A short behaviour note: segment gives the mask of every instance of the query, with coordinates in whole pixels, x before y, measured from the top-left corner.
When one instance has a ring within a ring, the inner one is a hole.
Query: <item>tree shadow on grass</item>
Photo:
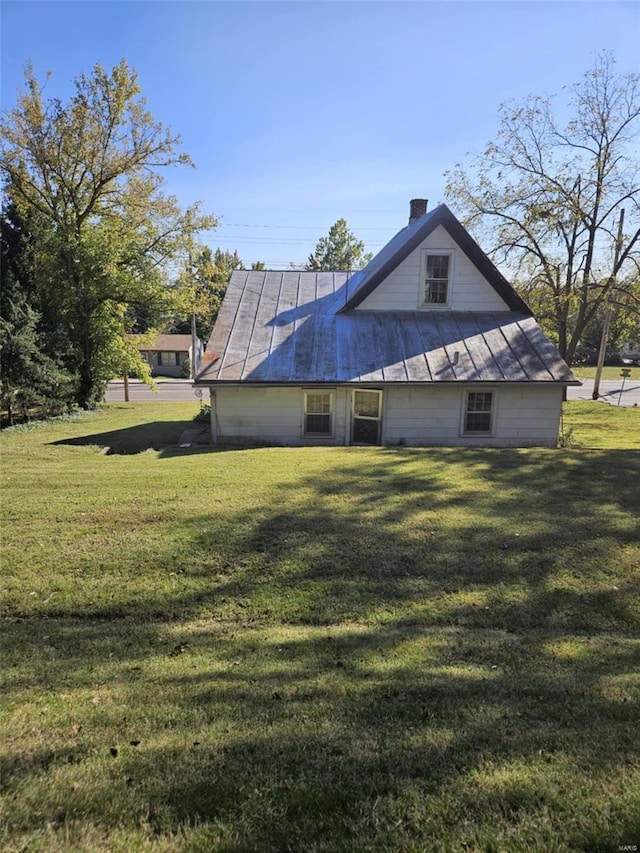
[[[84,813],[107,832],[118,826],[145,827],[156,841],[179,831],[195,850],[560,849],[612,851],[638,837],[633,778],[639,764],[637,687],[639,621],[637,568],[640,455],[607,451],[577,454],[434,450],[350,454],[323,470],[284,477],[280,490],[242,512],[216,504],[174,522],[181,531],[184,568],[171,595],[148,583],[110,606],[79,601],[83,613],[51,607],[45,616],[8,624],[12,659],[23,661],[7,678],[10,697],[36,684],[44,691],[90,690],[97,682],[116,697],[101,723],[107,733],[98,748],[119,747],[108,771],[86,792],[71,789],[49,795],[61,834],[73,814]],[[42,767],[29,763],[27,779],[41,782],[69,762],[63,738]],[[25,780],[13,768],[8,790],[17,791]],[[158,552],[157,564],[172,563],[173,554]],[[31,828],[39,818],[26,814],[20,819]]]
[[[172,445],[177,446],[183,431],[193,424],[189,421],[159,421],[141,424],[121,429],[70,438],[52,442],[53,445],[85,446],[95,446],[108,449],[107,455],[133,455],[149,450],[162,451]]]
[[[502,631],[459,628],[443,630],[394,624],[385,626],[309,628],[282,638],[244,630],[223,632],[204,626],[189,635],[189,645],[180,653],[157,641],[148,655],[135,655],[142,671],[132,674],[127,654],[93,677],[110,692],[118,678],[127,680],[127,706],[117,695],[96,708],[102,736],[92,733],[91,715],[86,711],[74,748],[61,744],[13,760],[5,777],[8,794],[37,782],[41,806],[60,833],[73,841],[73,821],[82,813],[105,834],[119,827],[145,827],[155,844],[179,834],[183,849],[255,850],[308,850],[447,849],[610,850],[636,836],[638,822],[629,816],[637,756],[638,707],[624,695],[604,695],[602,683],[632,671],[638,650],[611,637],[582,640],[584,653],[568,661],[549,644],[545,631],[513,636]],[[104,623],[83,638],[101,654],[118,645],[111,625]],[[21,816],[23,830],[35,829],[41,821],[36,808]],[[71,784],[93,762],[95,778],[89,786]],[[72,676],[64,691],[84,686],[80,659],[77,684]],[[59,784],[47,794],[49,776]]]

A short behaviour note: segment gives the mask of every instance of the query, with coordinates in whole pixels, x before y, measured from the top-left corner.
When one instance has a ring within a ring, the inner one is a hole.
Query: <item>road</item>
[[[624,390],[622,386],[622,379],[610,380],[604,380],[600,381],[599,400],[617,406],[640,406],[640,372],[634,371],[635,375],[625,381]],[[581,387],[568,387],[566,396],[570,400],[579,399],[592,401],[594,379],[583,379]]]
[[[131,401],[165,401],[169,402],[198,401],[198,397],[189,380],[175,380],[158,382],[158,391],[154,392],[138,380],[129,380],[129,395]],[[622,379],[600,381],[600,399],[615,406],[640,406],[640,371],[634,371],[634,375],[626,381],[622,392]],[[584,379],[582,387],[568,387],[567,392],[568,400],[579,399],[591,401],[594,383],[593,379]],[[105,397],[105,402],[119,402],[124,400],[123,380],[110,382]],[[208,391],[202,389],[202,402],[208,403]]]
[[[203,402],[209,403],[209,395],[207,389],[193,389],[190,379],[182,380],[158,381],[156,392],[152,391],[148,386],[138,380],[133,379],[129,381],[129,397],[132,402],[137,401],[174,402],[200,401],[196,391],[201,392]],[[124,402],[124,384],[122,380],[114,380],[109,383],[105,397],[105,402]]]

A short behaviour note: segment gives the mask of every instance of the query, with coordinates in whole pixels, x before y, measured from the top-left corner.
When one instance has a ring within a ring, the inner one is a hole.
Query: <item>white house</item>
[[[210,389],[212,440],[217,443],[264,443],[290,445],[361,445],[556,446],[563,389],[579,383],[531,316],[531,311],[444,204],[427,213],[425,200],[412,200],[410,222],[360,272],[234,271],[194,384]]]

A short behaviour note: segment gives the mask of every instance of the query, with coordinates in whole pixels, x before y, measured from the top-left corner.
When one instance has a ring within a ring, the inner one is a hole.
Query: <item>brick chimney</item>
[[[416,220],[425,215],[427,211],[428,199],[412,199],[410,202],[410,211],[409,224],[412,224]]]

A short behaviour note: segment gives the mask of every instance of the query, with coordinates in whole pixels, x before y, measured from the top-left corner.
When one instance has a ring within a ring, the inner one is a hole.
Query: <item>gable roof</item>
[[[444,204],[403,228],[364,268],[356,273],[312,271],[234,271],[195,382],[263,385],[484,382],[580,384],[531,315],[530,309]],[[403,310],[383,311],[354,310],[437,226],[442,226],[511,310],[492,312]]]
[[[341,313],[354,278],[343,272],[234,271],[195,383],[265,384],[348,383],[375,383],[530,382],[580,384],[529,314],[510,312],[353,311]]]
[[[187,351],[191,348],[192,342],[191,335],[179,334],[158,334],[150,343],[138,343],[138,349],[142,351]],[[131,335],[132,338],[143,336]]]
[[[444,227],[488,282],[503,300],[512,310],[530,316],[532,312],[500,272],[447,207],[441,204],[399,231],[369,263],[364,269],[355,274],[351,281],[350,293],[341,310],[345,312],[356,307],[416,248],[439,226]]]

